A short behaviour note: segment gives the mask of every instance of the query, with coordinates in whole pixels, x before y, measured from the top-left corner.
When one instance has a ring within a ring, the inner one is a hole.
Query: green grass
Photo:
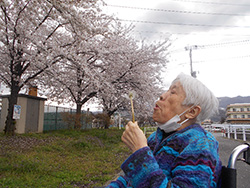
[[[131,153],[121,141],[121,137],[123,130],[113,129],[105,130],[92,129],[94,130],[78,131],[70,130],[56,131],[39,134],[31,134],[17,135],[13,137],[7,137],[0,133],[0,187],[16,188],[19,187],[33,187],[37,188],[42,187],[60,187],[64,188],[79,187],[96,187],[104,185],[108,181],[114,178],[114,177],[120,170],[120,166],[122,163]]]

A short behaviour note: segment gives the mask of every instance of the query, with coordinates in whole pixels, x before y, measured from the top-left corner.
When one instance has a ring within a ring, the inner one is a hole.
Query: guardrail
[[[206,128],[206,129],[211,132],[221,132],[224,137],[237,139],[241,139],[244,141],[250,140],[250,125],[248,124],[213,124]],[[157,127],[144,127],[144,133],[147,137],[148,136],[155,131],[156,131]]]
[[[233,137],[235,139],[242,139],[243,141],[250,140],[250,126],[248,125],[244,126],[246,125],[231,125],[227,127],[225,127],[224,136],[229,138]]]
[[[205,129],[211,132],[221,132],[224,137],[232,138],[236,139],[240,139],[244,141],[250,140],[250,125],[248,124],[210,124],[212,125],[207,125]]]

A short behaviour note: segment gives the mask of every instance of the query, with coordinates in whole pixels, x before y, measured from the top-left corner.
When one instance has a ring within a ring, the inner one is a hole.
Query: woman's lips
[[[156,103],[154,109],[155,110],[161,109],[160,108]]]

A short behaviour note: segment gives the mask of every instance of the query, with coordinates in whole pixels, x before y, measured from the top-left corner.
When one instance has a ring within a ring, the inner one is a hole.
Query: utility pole
[[[195,78],[196,78],[196,71],[193,71],[192,62],[192,51],[193,49],[197,49],[199,47],[196,45],[192,45],[194,46],[186,46],[185,49],[187,52],[189,50],[190,64],[191,76]]]

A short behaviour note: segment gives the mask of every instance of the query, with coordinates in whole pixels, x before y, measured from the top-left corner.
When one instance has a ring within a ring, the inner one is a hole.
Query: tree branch
[[[30,80],[36,77],[43,72],[48,68],[49,68],[49,65],[46,65],[45,67],[41,69],[37,72],[31,76],[26,79],[21,86],[22,87]],[[55,61],[50,64],[53,65],[62,59],[62,55],[60,55],[57,57],[55,57],[60,59],[53,60]]]
[[[66,85],[68,84],[66,84],[62,81],[59,79],[57,79],[57,77],[54,78],[61,84],[66,87],[66,88],[70,93],[76,103],[77,100],[72,90],[69,86]]]
[[[18,22],[20,18],[21,13],[23,12],[28,5],[31,0],[28,0],[28,1],[24,6],[18,13],[18,14],[17,18],[15,22],[14,29],[15,36],[13,40],[13,47],[14,49],[14,45],[17,37],[18,39],[19,35],[20,34],[18,34],[16,29]]]
[[[0,75],[2,81],[3,79],[4,83],[5,83],[10,87],[11,87],[11,83],[2,75]]]
[[[47,36],[46,41],[55,33],[58,28],[62,26],[62,24],[60,24]]]
[[[81,91],[82,92],[91,84],[87,84]]]
[[[21,74],[23,74],[27,69],[30,65],[30,62],[26,64],[22,69]]]
[[[84,98],[81,102],[83,105],[85,103],[90,99],[95,96],[96,96],[97,92],[92,92]]]
[[[38,25],[35,29],[35,30],[31,35],[44,23],[49,16],[53,8],[53,6],[52,6],[47,14],[44,18]]]
[[[7,45],[9,45],[8,30],[7,24],[8,25],[7,17],[9,21],[10,19],[7,14],[6,9],[5,7],[1,6],[1,8],[5,16],[4,15],[5,29],[6,35],[5,33]]]

